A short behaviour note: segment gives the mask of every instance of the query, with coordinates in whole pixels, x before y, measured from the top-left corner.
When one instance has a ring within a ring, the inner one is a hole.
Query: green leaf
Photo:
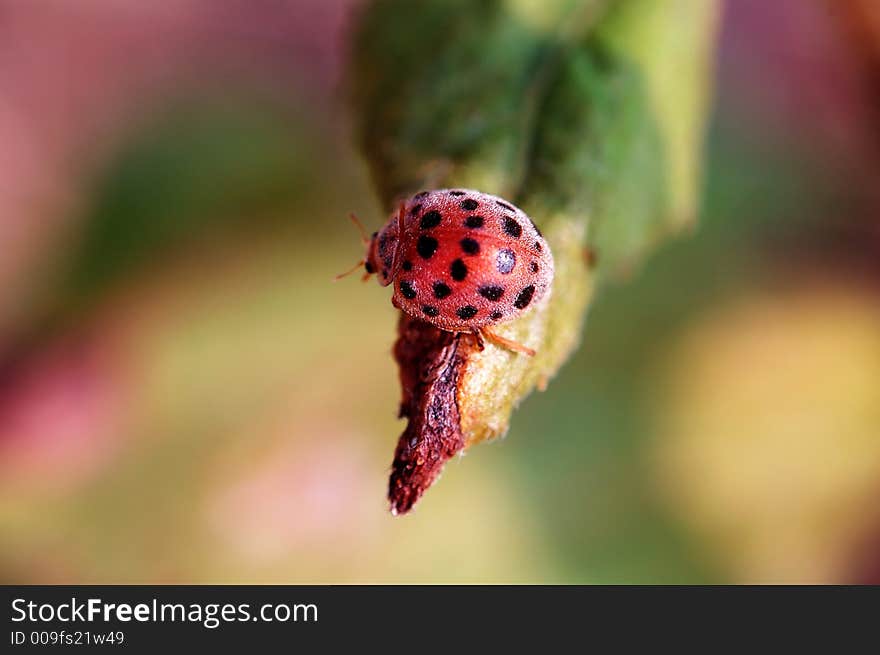
[[[466,187],[500,195],[520,205],[543,231],[553,251],[557,270],[550,298],[518,320],[498,327],[498,332],[533,347],[539,354],[532,359],[495,347],[472,353],[458,378],[458,405],[462,431],[468,444],[505,433],[514,406],[557,371],[578,344],[584,315],[598,283],[612,272],[633,267],[659,240],[693,221],[700,184],[700,145],[705,123],[718,3],[713,0],[590,0],[533,3],[522,0],[378,0],[365,8],[356,34],[350,75],[360,142],[382,200],[390,211],[397,200],[422,188]]]
[[[67,268],[62,272],[60,312],[93,302],[121,278],[197,234],[204,235],[278,211],[309,189],[317,148],[306,135],[296,132],[298,123],[281,114],[277,107],[256,101],[248,105],[200,102],[175,104],[125,141],[106,167],[106,173],[96,180],[82,231]]]

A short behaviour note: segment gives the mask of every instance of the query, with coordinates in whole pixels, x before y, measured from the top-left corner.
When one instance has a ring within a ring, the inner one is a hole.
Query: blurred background
[[[384,497],[390,461],[403,423],[395,419],[400,387],[389,350],[396,334],[387,288],[329,281],[363,254],[346,215],[355,210],[373,230],[384,219],[352,140],[342,77],[353,0],[271,2],[168,0],[158,3],[0,0],[0,583],[177,583],[522,582],[583,583],[880,582],[880,12],[871,0],[728,0],[722,16],[714,110],[706,146],[705,192],[699,229],[662,247],[630,278],[604,289],[587,322],[584,346],[543,394],[532,395],[517,412],[506,440],[476,447],[452,463],[411,516],[391,517]]]

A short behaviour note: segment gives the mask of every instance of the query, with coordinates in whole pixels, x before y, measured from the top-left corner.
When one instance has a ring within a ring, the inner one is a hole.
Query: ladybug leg
[[[350,213],[349,218],[358,230],[360,234],[362,243],[365,247],[369,247],[370,243],[370,240],[361,222],[354,213]],[[334,277],[334,281],[337,281],[352,274],[361,266],[365,265],[367,259],[362,259],[346,272],[339,274]],[[366,272],[362,277],[362,281],[366,282],[372,274]]]
[[[363,259],[358,262],[350,269],[343,273],[339,274],[334,277],[334,282],[344,278],[349,275],[350,275],[356,271],[366,263]],[[370,274],[368,273],[364,275],[363,280],[365,281],[369,278]]]
[[[505,348],[531,357],[535,355],[536,351],[524,345],[512,340],[506,338],[491,331],[490,329],[484,327],[480,329],[482,336]]]
[[[479,351],[483,351],[485,348],[485,344],[482,333],[478,330],[474,330],[472,333]]]

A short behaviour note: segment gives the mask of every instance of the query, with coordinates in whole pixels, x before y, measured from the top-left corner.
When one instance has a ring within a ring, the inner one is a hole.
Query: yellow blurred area
[[[853,578],[852,560],[880,517],[877,499],[880,492],[880,304],[874,290],[823,280],[811,285],[809,279],[778,293],[755,290],[707,313],[670,346],[658,379],[656,465],[663,492],[681,518],[709,541],[735,581],[755,583],[829,583]]]

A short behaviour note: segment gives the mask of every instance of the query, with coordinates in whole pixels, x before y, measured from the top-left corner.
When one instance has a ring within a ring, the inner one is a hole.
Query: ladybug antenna
[[[364,246],[368,246],[370,243],[370,239],[367,235],[367,233],[363,225],[354,213],[350,213],[349,216],[350,219],[358,230],[360,234],[362,242]]]
[[[365,247],[369,247],[371,240],[367,235],[365,228],[361,222],[354,213],[350,213],[349,218],[358,230],[360,234],[362,243]],[[344,278],[358,270],[360,267],[365,265],[366,261],[365,258],[360,260],[350,269],[342,273],[335,276],[333,280],[334,282]],[[368,272],[362,277],[362,281],[367,281],[371,274]]]

